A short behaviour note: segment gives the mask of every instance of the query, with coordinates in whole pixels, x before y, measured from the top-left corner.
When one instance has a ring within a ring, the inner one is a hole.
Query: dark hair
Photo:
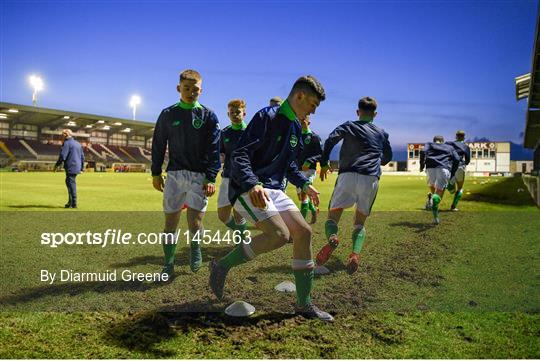
[[[367,96],[369,97],[364,97],[359,100],[358,105],[358,109],[371,112],[375,112],[377,108],[377,103],[375,99],[371,97]]]
[[[202,78],[200,74],[200,73],[195,70],[191,69],[186,69],[180,73],[180,82],[183,80],[189,80],[196,81],[200,81]]]
[[[302,91],[308,94],[316,95],[320,101],[324,101],[326,97],[325,95],[325,91],[323,87],[319,81],[314,77],[310,75],[306,75],[308,76],[303,76],[297,79],[294,84],[291,90],[291,94],[294,94],[300,91]]]
[[[441,135],[436,135],[435,137],[434,135],[433,142],[440,142],[440,143],[444,142],[444,137]]]
[[[465,131],[461,130],[458,130],[456,133],[456,139],[459,140],[464,140],[465,136]]]

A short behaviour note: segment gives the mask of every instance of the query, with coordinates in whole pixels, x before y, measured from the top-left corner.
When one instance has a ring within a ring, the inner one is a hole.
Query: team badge
[[[305,145],[310,144],[311,140],[311,136],[307,136],[304,140],[304,143],[307,144]]]
[[[203,124],[203,120],[201,118],[195,117],[194,117],[192,121],[192,124],[195,129],[199,129],[201,128]]]
[[[295,135],[291,135],[290,142],[291,147],[295,148],[298,143],[298,139]]]
[[[178,121],[174,121],[172,124],[172,126],[176,127],[180,125],[180,120],[176,120]]]

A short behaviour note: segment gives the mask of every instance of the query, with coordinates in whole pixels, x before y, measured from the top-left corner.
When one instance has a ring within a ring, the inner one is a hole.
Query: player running
[[[378,189],[379,180],[381,173],[381,165],[386,165],[392,158],[392,150],[388,138],[388,133],[372,123],[377,114],[377,101],[371,97],[365,97],[359,100],[357,112],[358,120],[345,122],[333,131],[325,142],[321,162],[321,172],[320,177],[323,181],[327,178],[329,169],[328,161],[332,149],[339,141],[343,140],[339,162],[339,173],[329,206],[328,219],[325,224],[325,232],[328,242],[318,253],[316,259],[318,265],[322,265],[327,262],[330,256],[339,244],[338,237],[338,224],[344,209],[356,205],[354,228],[352,235],[352,252],[348,257],[347,270],[350,275],[356,272],[359,266],[359,257],[366,235],[364,225],[371,211]]]
[[[295,82],[287,99],[279,106],[265,108],[256,113],[248,125],[232,155],[232,175],[230,179],[229,196],[236,210],[247,219],[251,220],[262,233],[252,238],[250,242],[243,242],[219,261],[212,260],[210,264],[210,287],[218,299],[222,299],[226,277],[230,269],[253,259],[258,255],[280,248],[288,242],[291,237],[293,241],[293,254],[292,267],[295,278],[297,303],[295,309],[297,313],[306,317],[332,321],[332,316],[313,305],[311,298],[314,274],[314,263],[312,259],[311,246],[312,230],[300,213],[294,202],[285,194],[283,187],[283,179],[286,175],[290,182],[304,191],[317,206],[319,200],[317,191],[299,170],[296,161],[302,149],[302,128],[298,120],[314,113],[316,109],[325,98],[325,92],[318,80],[311,76],[302,76]]]
[[[303,149],[297,161],[298,166],[309,181],[313,184],[316,174],[316,170],[317,162],[319,162],[322,154],[321,138],[309,128],[310,122],[308,115],[306,118],[300,121],[302,128],[302,133]],[[311,222],[313,225],[316,221],[319,208],[314,206],[312,201],[305,192],[303,192],[301,188],[297,187],[297,193],[301,203],[300,212],[306,220],[308,212],[311,212]]]
[[[168,234],[167,242],[163,244],[165,259],[162,273],[167,274],[170,281],[174,275],[174,263],[177,244],[174,240],[183,204],[187,205],[187,221],[190,234],[190,267],[193,272],[197,272],[202,264],[201,244],[197,240],[198,231],[202,231],[202,222],[208,203],[207,197],[214,195],[216,175],[220,168],[219,149],[220,130],[218,120],[214,112],[199,103],[198,99],[202,91],[202,77],[196,70],[186,70],[181,73],[177,91],[182,95],[179,102],[163,110],[157,120],[153,136],[152,151],[152,172],[154,188],[163,193],[163,208],[165,215],[164,233]],[[167,147],[169,152],[166,182],[162,175],[162,167]]]
[[[246,113],[246,104],[244,100],[238,99],[233,99],[228,104],[228,114],[231,124],[221,131],[220,144],[220,151],[223,156],[224,162],[223,169],[221,174],[222,180],[219,190],[218,201],[218,217],[227,227],[234,231],[239,231],[241,237],[247,228],[247,224],[246,219],[241,216],[235,209],[234,211],[229,199],[229,182],[231,174],[231,153],[235,148],[242,134],[246,128],[244,120]]]
[[[447,188],[450,193],[455,193],[451,207],[451,211],[458,211],[457,205],[462,196],[463,191],[463,187],[465,179],[465,172],[466,166],[470,163],[471,155],[470,149],[468,145],[464,143],[465,136],[465,132],[462,130],[458,130],[456,133],[456,140],[445,142],[454,148],[460,158],[460,162],[455,174],[450,180]],[[457,184],[457,193],[456,190],[456,182]]]
[[[432,143],[426,143],[424,148],[420,153],[420,171],[426,168],[427,179],[430,189],[428,196],[428,204],[431,208],[433,214],[435,225],[440,223],[438,206],[442,199],[444,191],[448,184],[449,179],[455,174],[459,164],[459,157],[453,147],[444,143],[444,138],[439,135],[434,137]]]

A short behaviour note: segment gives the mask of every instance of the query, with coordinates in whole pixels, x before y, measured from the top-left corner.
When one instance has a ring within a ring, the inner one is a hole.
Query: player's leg
[[[186,196],[185,202],[188,207],[187,212],[187,221],[190,234],[190,251],[189,256],[190,268],[192,272],[197,272],[200,268],[202,264],[202,257],[201,244],[203,228],[202,221],[208,204],[208,200],[202,188],[205,175],[201,173],[185,171],[183,171],[184,181],[184,185],[188,190]]]
[[[300,212],[303,218],[307,220],[307,216],[310,209],[309,204],[309,199],[308,195],[304,192],[300,190],[300,192],[299,196],[301,204],[300,208]]]
[[[308,198],[308,206],[311,213],[311,224],[312,224],[316,223],[319,210],[313,203],[309,197]],[[308,172],[307,176],[309,180],[313,183],[315,181],[316,175],[316,170],[313,169]]]
[[[355,273],[358,269],[359,265],[359,256],[363,246],[365,240],[366,234],[365,228],[364,226],[368,216],[362,213],[356,208],[355,213],[354,222],[352,236],[352,251],[348,257],[347,266],[347,272],[351,274]]]
[[[222,180],[219,191],[218,200],[218,217],[222,223],[223,223],[230,229],[234,231],[240,231],[241,236],[247,228],[247,223],[245,219],[237,212],[233,210],[233,207],[228,198],[229,178],[222,178]]]
[[[297,304],[295,308],[297,313],[309,318],[318,318],[325,321],[333,321],[333,317],[326,312],[322,311],[312,303],[311,294],[313,288],[314,272],[314,265],[312,254],[311,240],[312,236],[312,230],[298,210],[291,209],[279,212],[290,233],[293,243],[293,255],[292,268],[295,279]]]
[[[336,249],[339,244],[338,231],[338,224],[340,219],[343,212],[343,208],[333,208],[328,211],[328,218],[325,224],[325,234],[327,242],[321,249],[317,254],[316,258],[316,262],[318,266],[320,266],[326,263],[335,249]]]
[[[451,210],[456,211],[458,210],[457,205],[462,196],[463,192],[463,188],[465,177],[465,170],[460,168],[456,172],[455,179],[456,177],[457,188],[456,193],[455,193],[451,207]]]
[[[429,189],[429,193],[427,195],[427,199],[425,205],[425,210],[432,210],[433,200],[433,195],[435,192],[435,176],[432,168],[427,168],[426,171],[426,176]]]
[[[435,175],[434,176],[435,180],[434,182],[435,192],[432,197],[433,201],[432,211],[434,219],[435,224],[440,224],[439,211],[439,205],[442,200],[443,195],[446,187],[450,178],[450,172],[446,169],[438,168],[433,169]]]

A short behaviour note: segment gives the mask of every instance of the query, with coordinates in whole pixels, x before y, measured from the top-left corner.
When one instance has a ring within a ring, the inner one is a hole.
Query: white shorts
[[[301,172],[313,185],[314,180],[316,176],[316,170],[314,169],[310,169],[306,171],[301,171]],[[302,190],[301,188],[297,187],[296,189],[298,194],[300,194]]]
[[[238,197],[234,205],[234,209],[247,220],[251,220],[255,223],[262,221],[278,214],[283,211],[290,210],[294,210],[299,211],[296,205],[284,192],[280,190],[264,188],[267,192],[271,200],[266,202],[266,209],[261,209],[254,206],[251,201],[248,192],[244,193]]]
[[[454,176],[450,181],[452,183],[454,183],[459,182],[460,183],[464,182],[465,178],[465,167],[459,167],[456,171],[455,175]]]
[[[228,195],[229,185],[230,179],[222,176],[221,181],[218,197],[218,209],[221,208],[228,206],[232,206],[231,205]]]
[[[329,210],[349,208],[356,204],[356,209],[361,213],[366,216],[370,214],[372,206],[377,195],[379,179],[375,176],[358,174],[358,173],[349,172],[339,174],[330,202]]]
[[[427,179],[427,183],[431,186],[433,186],[437,189],[442,190],[446,189],[447,186],[450,179],[450,171],[444,168],[426,168]]]
[[[178,170],[176,171],[168,171],[163,194],[163,209],[165,213],[174,213],[182,209],[183,205],[185,204],[190,208],[203,212],[206,211],[208,200],[202,188],[205,177],[205,174],[186,170]]]

